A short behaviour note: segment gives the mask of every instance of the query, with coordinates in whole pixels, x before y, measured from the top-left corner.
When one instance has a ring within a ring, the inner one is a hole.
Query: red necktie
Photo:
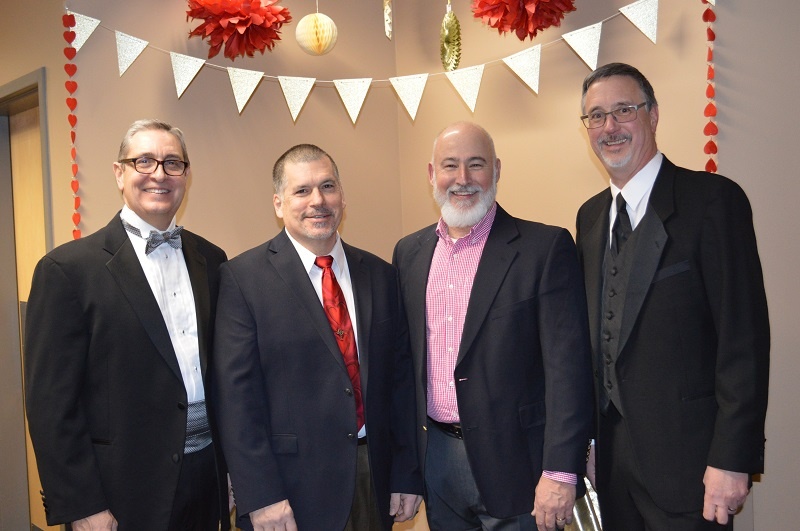
[[[345,365],[352,384],[356,405],[358,427],[359,431],[364,425],[364,415],[358,357],[356,343],[350,318],[343,293],[331,268],[333,260],[332,256],[320,256],[315,259],[315,264],[322,269],[322,284],[323,306],[337,342],[344,359]]]

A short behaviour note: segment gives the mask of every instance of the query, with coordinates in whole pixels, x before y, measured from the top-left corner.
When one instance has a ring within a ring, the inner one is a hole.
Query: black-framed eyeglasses
[[[631,105],[619,107],[608,111],[595,110],[588,114],[580,117],[585,127],[588,129],[598,128],[604,126],[608,115],[612,115],[614,119],[617,123],[623,123],[630,122],[636,119],[638,110],[647,105],[647,101],[636,105]]]
[[[166,175],[173,176],[179,176],[183,175],[189,166],[189,162],[175,159],[159,160],[145,156],[141,157],[124,159],[117,161],[120,163],[132,163],[136,171],[142,174],[151,174],[156,172],[159,165],[161,165]]]

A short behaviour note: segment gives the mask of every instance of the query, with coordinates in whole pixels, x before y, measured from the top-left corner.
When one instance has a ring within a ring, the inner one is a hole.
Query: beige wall
[[[110,171],[121,133],[134,118],[159,115],[186,130],[195,175],[179,221],[223,246],[231,257],[273,235],[279,229],[271,207],[270,168],[277,155],[296,142],[315,142],[329,151],[340,165],[349,206],[342,236],[388,259],[395,241],[402,235],[436,220],[425,173],[433,136],[450,121],[474,118],[494,135],[503,166],[498,199],[512,214],[573,228],[575,212],[584,199],[607,186],[601,168],[595,163],[579,120],[580,82],[589,70],[558,36],[607,18],[634,0],[580,0],[561,26],[544,32],[534,43],[543,43],[540,91],[535,95],[499,59],[531,46],[487,29],[471,19],[467,0],[453,2],[463,33],[462,67],[487,63],[475,113],[471,113],[441,72],[438,56],[438,29],[446,3],[427,0],[395,0],[394,41],[384,38],[379,1],[321,2],[321,11],[332,17],[339,27],[339,43],[331,54],[318,58],[305,55],[295,43],[292,23],[273,53],[232,63],[219,56],[210,63],[262,71],[270,75],[310,76],[321,80],[431,73],[416,120],[412,122],[385,80],[373,85],[354,127],[330,82],[316,86],[294,125],[276,80],[264,79],[245,110],[238,116],[226,72],[206,66],[180,100],[176,98],[168,55],[155,48],[205,58],[206,44],[185,38],[193,24],[185,22],[183,2],[71,0],[72,10],[103,20],[103,25],[149,41],[151,45],[121,79],[118,75],[113,33],[99,27],[77,56],[78,147],[85,233],[103,226],[121,204]],[[767,285],[773,329],[773,367],[768,429],[766,473],[754,489],[753,506],[738,518],[737,529],[793,529],[794,480],[800,471],[793,454],[799,428],[796,345],[800,342],[794,305],[800,297],[794,272],[800,250],[793,230],[800,225],[794,203],[800,196],[798,171],[788,162],[797,113],[793,106],[800,83],[792,56],[800,47],[800,36],[789,24],[800,16],[800,7],[792,0],[778,0],[767,7],[743,0],[724,0],[716,9],[720,171],[742,184],[752,200]],[[658,44],[654,45],[621,15],[604,23],[599,62],[624,61],[638,65],[655,85],[662,115],[658,133],[660,148],[676,163],[697,168],[704,166],[705,27],[700,18],[705,5],[698,0],[663,0],[659,10]],[[70,164],[60,3],[51,0],[7,1],[0,23],[0,85],[43,66],[47,67],[54,235],[57,244],[71,239]],[[297,20],[313,8],[311,2],[285,1]]]

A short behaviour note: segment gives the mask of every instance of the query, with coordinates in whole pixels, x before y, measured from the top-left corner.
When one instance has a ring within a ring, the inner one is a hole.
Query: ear
[[[498,182],[500,178],[501,172],[501,160],[498,158],[496,158],[495,163],[495,182]]]
[[[435,183],[435,173],[433,163],[429,162],[428,165],[428,170],[429,182],[433,187]]]
[[[124,167],[123,163],[117,162],[113,162],[113,169],[118,188],[121,192],[124,187]]]
[[[283,204],[282,200],[279,196],[278,194],[274,194],[273,199],[273,204],[277,218],[283,219],[283,215],[282,208]]]
[[[657,125],[659,117],[658,105],[653,105],[649,112],[651,130],[654,134],[656,131]]]

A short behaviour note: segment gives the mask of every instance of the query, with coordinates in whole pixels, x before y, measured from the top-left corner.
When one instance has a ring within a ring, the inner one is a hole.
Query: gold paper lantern
[[[296,39],[301,48],[306,52],[312,55],[322,55],[328,53],[335,46],[337,39],[337,27],[331,18],[321,13],[308,14],[300,20],[296,28]]]

